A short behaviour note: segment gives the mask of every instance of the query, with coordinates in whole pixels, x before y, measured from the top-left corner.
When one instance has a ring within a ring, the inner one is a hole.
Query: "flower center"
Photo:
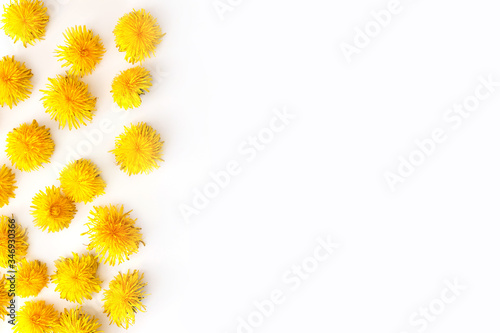
[[[4,75],[0,76],[0,82],[2,82],[7,85],[8,83],[9,85],[10,79],[11,81],[10,77],[7,76],[7,75]]]
[[[57,217],[59,216],[61,212],[61,208],[58,206],[52,206],[50,209],[50,215],[53,217]]]
[[[82,57],[87,57],[89,53],[88,49],[84,48],[83,48],[79,50],[79,55]]]
[[[31,151],[32,147],[31,146],[28,142],[23,142],[24,150],[27,151]]]
[[[71,96],[67,95],[64,97],[67,103],[69,104],[73,103],[73,100]]]
[[[36,314],[33,314],[30,318],[30,319],[32,323],[36,323],[36,324],[38,323],[40,319],[40,315]]]

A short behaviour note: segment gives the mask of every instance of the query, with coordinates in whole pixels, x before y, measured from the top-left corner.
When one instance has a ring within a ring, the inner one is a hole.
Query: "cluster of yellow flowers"
[[[142,239],[141,229],[135,226],[136,221],[122,205],[95,206],[89,215],[88,230],[81,235],[88,235],[87,254],[73,253],[73,257],[59,259],[55,262],[56,272],[49,276],[46,264],[38,260],[25,259],[28,251],[27,231],[17,223],[15,231],[16,248],[15,259],[17,272],[16,295],[22,297],[36,297],[49,282],[54,283],[62,299],[81,304],[100,291],[102,282],[96,274],[100,262],[114,266],[128,260],[130,255],[138,252]],[[83,25],[66,29],[64,45],[57,47],[55,53],[57,58],[67,70],[64,74],[49,78],[41,100],[47,114],[58,123],[60,129],[78,129],[93,120],[97,98],[93,96],[82,77],[92,74],[103,58],[106,50],[99,36]],[[58,232],[69,227],[77,211],[77,203],[88,203],[105,193],[106,184],[97,166],[89,159],[80,159],[67,164],[59,176],[60,187],[50,186],[35,195],[31,206],[34,225],[43,231]],[[56,146],[49,129],[32,119],[32,123],[23,123],[7,134],[6,154],[13,168],[4,165],[0,167],[0,208],[8,204],[11,198],[15,198],[16,184],[14,168],[22,172],[33,172],[49,162]],[[119,168],[130,176],[153,171],[160,165],[163,143],[159,134],[148,124],[140,122],[124,128],[124,132],[116,138],[112,152]],[[14,332],[100,332],[98,320],[87,314],[79,307],[59,313],[53,307],[42,300],[34,301],[25,301],[17,316]],[[153,55],[164,34],[151,14],[142,9],[133,11],[120,18],[113,32],[117,49],[124,53],[126,61],[132,64],[140,63]],[[104,291],[103,308],[111,323],[126,329],[135,322],[136,311],[146,311],[142,301],[146,284],[140,271],[129,271],[125,274],[120,273],[109,283],[109,289]],[[50,17],[42,0],[11,0],[10,4],[4,7],[1,29],[15,42],[20,41],[26,47],[44,39],[45,29]],[[33,72],[12,56],[5,56],[0,61],[0,106],[12,108],[31,96]],[[138,108],[142,103],[141,96],[149,91],[152,85],[152,75],[142,64],[119,72],[111,83],[111,93],[114,101],[121,109]],[[0,215],[0,267],[7,268],[10,259],[8,246],[9,218]],[[10,303],[5,276],[0,276],[0,319],[8,314],[5,308]]]

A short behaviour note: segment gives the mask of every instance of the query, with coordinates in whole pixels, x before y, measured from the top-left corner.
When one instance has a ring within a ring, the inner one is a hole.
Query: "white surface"
[[[237,332],[238,317],[246,318],[255,311],[254,301],[268,299],[274,289],[286,293],[283,301],[255,332],[418,332],[409,321],[414,312],[438,301],[446,287],[445,279],[455,279],[468,287],[424,331],[445,332],[496,331],[500,326],[497,321],[500,272],[497,266],[499,249],[497,196],[499,160],[499,90],[455,131],[442,121],[444,111],[473,93],[480,75],[493,74],[500,81],[497,5],[490,1],[403,1],[403,11],[348,65],[339,47],[342,42],[352,42],[356,26],[362,27],[371,20],[370,11],[385,8],[389,1],[231,1],[235,8],[221,20],[209,0],[161,1],[71,1],[57,7],[45,41],[33,47],[10,49],[10,40],[0,35],[1,54],[14,54],[33,68],[35,89],[31,99],[12,110],[0,109],[0,127],[3,138],[9,129],[34,117],[51,128],[58,147],[52,161],[62,160],[99,121],[106,118],[114,119],[117,129],[87,156],[99,165],[108,184],[107,193],[92,204],[123,203],[138,219],[147,245],[127,263],[113,268],[104,265],[98,270],[105,287],[116,271],[134,267],[145,271],[148,284],[147,313],[137,315],[137,323],[129,332],[159,330],[167,332]],[[47,77],[63,72],[51,53],[62,40],[63,28],[83,23],[101,35],[108,51],[96,72],[85,80],[100,100],[93,125],[78,131],[57,130],[38,102]],[[114,112],[108,90],[114,74],[129,66],[114,47],[111,31],[118,18],[134,7],[153,10],[166,34],[156,57],[145,62],[146,67],[170,73],[156,91],[145,96],[143,105],[124,119]],[[16,172],[19,187],[16,199],[0,213],[15,213],[19,221],[30,229],[30,257],[44,259],[53,269],[53,259],[83,249],[81,233],[91,205],[79,205],[79,213],[69,230],[51,236],[34,229],[27,209],[32,196],[41,188],[56,183],[56,175],[49,166],[32,174]],[[117,169],[109,152],[122,125],[138,121],[150,121],[166,141],[165,162],[151,175],[130,178]],[[406,156],[415,148],[414,140],[426,138],[438,126],[446,127],[450,138],[393,193],[384,181],[384,173],[396,169],[399,155]],[[223,170],[231,159],[239,162],[242,172],[187,225],[178,208],[193,201],[193,190],[210,182],[209,172]],[[297,117],[249,163],[237,146],[268,125],[274,108],[286,105]],[[282,278],[293,265],[309,259],[317,247],[316,238],[329,236],[342,244],[296,291]],[[115,327],[107,328],[98,297],[84,307],[99,316],[107,332],[124,331]],[[68,305],[47,289],[40,297],[55,302],[58,309]]]

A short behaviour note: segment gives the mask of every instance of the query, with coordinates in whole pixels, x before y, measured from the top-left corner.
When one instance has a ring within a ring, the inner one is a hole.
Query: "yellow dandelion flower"
[[[36,170],[44,163],[48,163],[54,151],[55,146],[50,134],[50,129],[43,126],[39,126],[35,119],[31,124],[25,123],[14,129],[7,135],[7,139],[6,152],[9,159],[16,168],[22,171],[31,171]]]
[[[33,45],[37,40],[41,40],[45,34],[45,28],[49,19],[47,13],[47,9],[42,1],[38,0],[12,0],[9,6],[4,7],[3,22],[3,28],[6,34],[16,42],[20,40],[26,48],[27,44]]]
[[[48,90],[40,90],[45,94],[42,98],[44,109],[50,114],[51,118],[59,122],[59,128],[64,128],[67,124],[70,130],[73,128],[79,128],[80,124],[87,125],[86,121],[92,121],[93,117],[93,113],[96,109],[96,104],[97,98],[93,97],[89,91],[88,86],[76,76],[72,75],[57,75],[57,78],[49,78]]]
[[[94,316],[91,317],[80,308],[82,307],[78,307],[75,309],[68,310],[64,308],[64,312],[60,314],[58,333],[94,333],[105,332],[99,329],[101,325],[98,321]]]
[[[152,78],[149,71],[141,66],[138,66],[121,72],[118,76],[115,77],[112,83],[112,90],[113,98],[119,107],[126,109],[140,106],[142,102],[140,95],[144,94],[145,92],[149,92],[149,88],[153,85],[151,82]]]
[[[27,301],[20,309],[16,317],[16,322],[14,326],[14,333],[35,333],[56,332],[59,320],[59,314],[54,308],[52,304],[47,304],[42,300],[38,301]]]
[[[66,46],[59,46],[56,52],[59,61],[64,61],[62,67],[70,67],[69,72],[71,74],[82,76],[92,73],[96,66],[101,60],[105,51],[104,47],[99,36],[93,34],[92,30],[86,28],[86,26],[77,26],[73,28],[68,28],[64,34]]]
[[[104,190],[106,185],[104,181],[100,176],[100,172],[96,166],[90,160],[84,159],[80,159],[69,164],[61,171],[60,176],[61,187],[64,193],[74,202],[82,202],[86,203],[92,201],[98,196],[104,194]]]
[[[77,302],[81,304],[86,299],[92,299],[92,293],[98,293],[101,289],[100,284],[103,282],[98,278],[96,274],[99,263],[94,255],[90,254],[79,256],[75,253],[73,253],[73,258],[61,258],[55,262],[56,271],[54,275],[51,276],[51,279],[56,285],[55,291],[60,292],[60,297],[71,302]]]
[[[111,151],[115,156],[116,161],[120,168],[130,176],[141,173],[149,173],[155,169],[159,168],[158,161],[162,161],[161,154],[163,143],[158,133],[150,126],[142,122],[136,125],[131,124],[130,128],[125,127],[125,131],[116,138],[115,143],[115,149]]]
[[[150,57],[155,51],[156,47],[160,42],[162,38],[165,34],[162,34],[161,29],[156,20],[151,14],[143,9],[139,10],[140,11],[134,10],[120,18],[113,32],[115,37],[116,46],[120,52],[125,52],[125,59],[130,63],[142,62],[146,58]]]
[[[34,218],[34,225],[44,231],[48,228],[48,232],[57,232],[69,226],[77,210],[74,202],[63,194],[59,188],[53,187],[46,187],[45,192],[41,191],[33,198],[31,209],[32,207],[33,209],[31,213]]]
[[[0,319],[3,320],[9,313],[6,308],[6,307],[10,305],[10,301],[12,297],[9,296],[8,288],[8,281],[3,273],[0,279]]]
[[[0,208],[8,204],[10,198],[15,198],[14,190],[18,187],[14,185],[16,182],[15,175],[10,168],[4,165],[0,169]]]
[[[144,274],[139,275],[139,271],[135,270],[130,274],[130,270],[125,274],[120,273],[109,283],[109,290],[104,290],[104,312],[110,319],[110,324],[114,323],[119,327],[127,329],[135,323],[135,315],[138,311],[145,312],[146,308],[142,303],[142,301],[145,297],[144,290],[146,283],[142,281],[144,276]]]
[[[24,63],[15,60],[13,56],[4,56],[0,61],[0,106],[4,106],[5,103],[11,110],[13,105],[17,105],[18,102],[26,100],[31,93],[32,85],[30,80],[33,75],[30,69],[26,68]]]
[[[130,217],[131,211],[124,213],[123,206],[111,206],[102,206],[96,207],[90,212],[89,221],[86,225],[89,230],[81,235],[88,234],[90,239],[88,250],[96,250],[100,262],[109,263],[113,267],[118,260],[119,264],[129,259],[129,255],[137,253],[139,248],[140,243],[144,244],[139,228],[135,227],[136,220]]]
[[[46,264],[38,260],[29,261],[24,258],[17,264],[16,289],[16,295],[22,297],[26,297],[37,296],[44,287],[47,287],[49,281],[49,277],[47,272],[47,268]]]
[[[23,257],[27,254],[28,247],[27,238],[27,231],[18,223],[12,220],[5,216],[0,216],[0,267],[6,268],[16,264]],[[10,251],[12,248],[9,249],[9,244],[15,244],[15,251]],[[9,237],[10,230],[14,230],[15,237]]]

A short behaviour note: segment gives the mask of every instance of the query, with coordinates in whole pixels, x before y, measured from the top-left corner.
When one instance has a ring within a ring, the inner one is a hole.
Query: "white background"
[[[50,128],[57,147],[52,161],[64,164],[69,155],[103,119],[110,119],[117,126],[85,155],[100,167],[107,184],[106,194],[88,205],[78,204],[79,211],[70,228],[53,235],[35,229],[28,210],[32,197],[43,187],[58,183],[52,164],[32,174],[16,171],[17,197],[0,214],[15,214],[18,221],[29,229],[29,258],[46,261],[52,274],[54,259],[84,250],[85,237],[80,236],[92,205],[123,203],[143,229],[146,246],[128,262],[118,266],[101,265],[98,272],[105,288],[116,272],[135,268],[144,271],[148,284],[147,312],[138,314],[136,323],[129,331],[237,333],[238,317],[247,318],[255,311],[254,302],[268,299],[273,288],[286,291],[286,299],[254,332],[418,332],[408,321],[414,312],[440,298],[447,279],[456,279],[468,288],[424,330],[430,332],[492,332],[499,329],[498,221],[499,154],[500,89],[481,105],[456,131],[441,120],[446,110],[473,93],[481,75],[500,79],[500,54],[498,6],[490,0],[458,1],[401,0],[402,11],[348,64],[340,49],[341,42],[352,43],[356,29],[371,21],[370,11],[386,8],[388,1],[337,1],[233,0],[233,10],[220,17],[210,0],[156,1],[70,0],[50,3],[46,40],[26,49],[13,45],[5,35],[0,36],[0,55],[13,54],[34,71],[32,97],[12,110],[0,109],[1,152],[7,132],[21,123],[35,119]],[[108,52],[93,75],[83,78],[99,101],[94,123],[77,131],[61,130],[43,111],[39,98],[48,78],[64,72],[52,54],[61,41],[64,28],[83,23],[100,35]],[[152,11],[167,34],[154,57],[143,64],[153,72],[156,90],[144,96],[141,108],[118,113],[109,94],[111,80],[119,71],[130,67],[114,46],[112,31],[118,18],[136,7]],[[166,141],[164,163],[153,174],[130,177],[119,171],[109,151],[124,125],[144,120],[154,126]],[[399,156],[407,156],[416,149],[414,140],[427,138],[435,127],[446,127],[449,138],[393,193],[384,179],[384,173],[397,170]],[[209,172],[221,171],[231,159],[239,162],[243,171],[188,223],[178,208],[192,203],[194,191],[210,182]],[[275,108],[285,106],[297,117],[249,164],[238,151],[238,145],[267,126]],[[317,245],[316,238],[330,236],[342,246],[293,292],[282,278],[291,267],[311,255]],[[100,319],[106,332],[124,331],[110,326],[101,311],[101,293],[83,307]],[[51,285],[39,295],[61,310],[72,305],[58,298]],[[10,163],[2,152],[2,163]]]

